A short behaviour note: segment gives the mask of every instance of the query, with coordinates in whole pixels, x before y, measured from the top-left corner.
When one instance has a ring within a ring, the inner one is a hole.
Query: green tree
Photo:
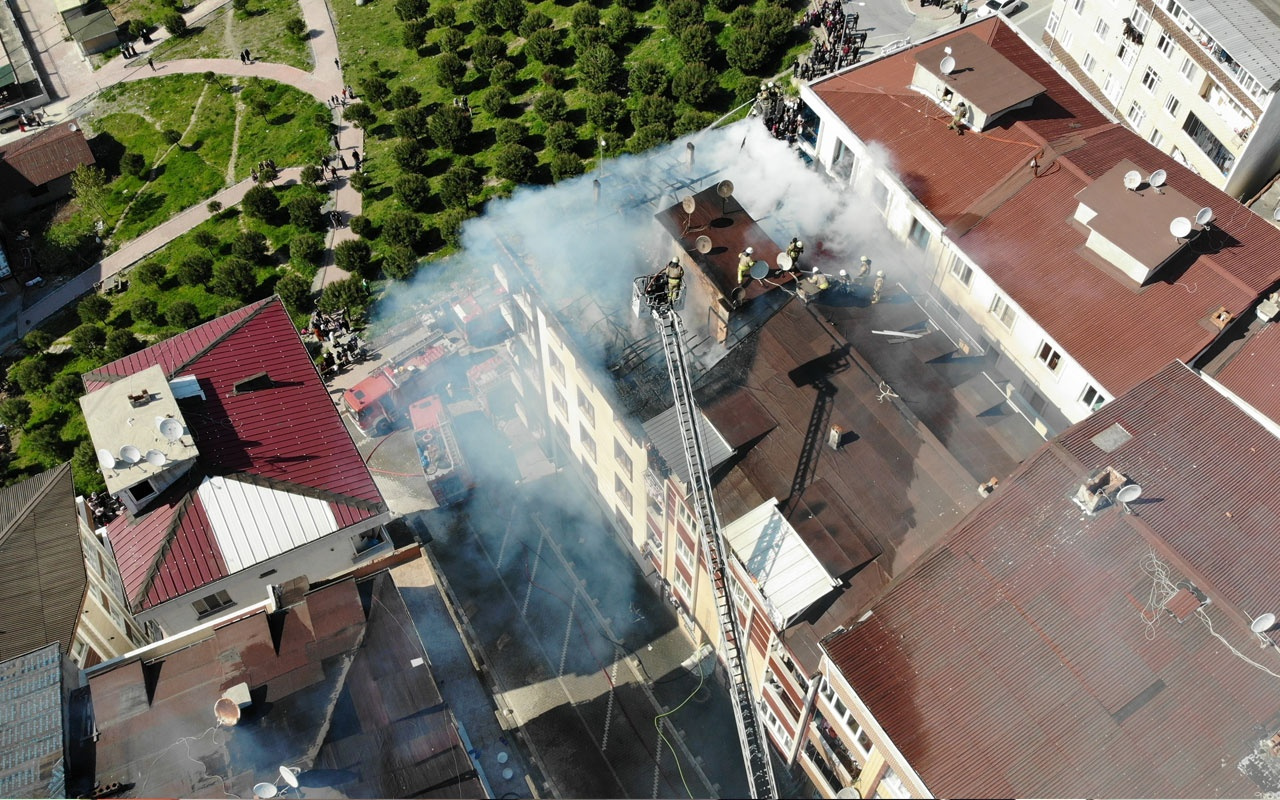
[[[147,166],[145,158],[141,154],[134,152],[127,152],[120,158],[120,166],[122,173],[140,178],[145,174]]]
[[[49,332],[39,328],[30,331],[23,337],[22,342],[24,347],[28,352],[35,353],[46,351],[52,344],[55,338]]]
[[[167,277],[167,271],[164,265],[155,261],[148,261],[138,266],[131,271],[131,278],[144,285],[159,286]]]
[[[237,14],[239,16],[244,16],[248,8],[248,0],[232,0],[233,9]]]
[[[205,253],[197,253],[186,256],[179,264],[176,273],[179,281],[186,286],[202,286],[211,279],[213,262],[210,256]]]
[[[394,4],[394,10],[397,16],[403,21],[421,19],[427,16],[430,10],[429,0],[397,0]]]
[[[427,37],[431,28],[431,23],[425,19],[405,21],[402,32],[402,43],[405,48],[417,52],[425,46]]]
[[[51,468],[65,461],[69,450],[68,444],[63,440],[57,424],[47,423],[34,428],[27,432],[23,439],[22,448],[28,453],[43,467]]]
[[[534,9],[526,14],[519,26],[518,33],[520,37],[527,39],[535,32],[544,29],[551,28],[553,24],[553,20],[547,15],[540,10]]]
[[[362,195],[371,185],[371,179],[368,173],[363,171],[352,174],[348,179],[349,185]]]
[[[325,287],[316,305],[318,309],[326,313],[332,313],[344,308],[353,313],[362,312],[369,304],[371,297],[361,278],[354,275],[352,277],[332,283]]]
[[[321,213],[322,199],[317,195],[310,192],[294,196],[287,205],[290,223],[302,231],[312,231],[321,229],[323,224]]]
[[[635,31],[637,26],[635,13],[631,10],[620,6],[615,6],[611,11],[604,24],[604,28],[607,40],[611,45],[618,46],[623,44]]]
[[[472,64],[483,74],[487,74],[492,68],[499,58],[505,58],[507,50],[506,42],[495,36],[487,35],[479,38],[474,44],[472,50]]]
[[[659,62],[652,60],[643,60],[630,67],[628,77],[628,85],[632,93],[636,95],[660,95],[666,91],[670,77],[666,68]]]
[[[669,140],[669,129],[665,126],[658,124],[651,124],[638,129],[628,143],[628,150],[636,153],[643,152],[663,144]]]
[[[464,47],[465,41],[464,33],[455,28],[447,27],[441,32],[438,42],[439,49],[441,53],[450,52],[456,54]]]
[[[125,329],[113,329],[108,331],[104,348],[106,357],[110,361],[114,361],[140,350],[142,346],[132,331]]]
[[[302,168],[299,180],[302,185],[313,186],[319,182],[324,177],[319,167],[314,164],[307,164]]]
[[[185,300],[178,300],[170,304],[164,315],[165,321],[171,326],[186,329],[190,329],[200,322],[200,313],[198,309],[192,302]]]
[[[72,173],[72,190],[80,206],[89,212],[95,218],[103,220],[106,216],[106,201],[110,194],[108,187],[108,181],[105,171],[98,167],[91,165],[79,165]]]
[[[429,151],[416,140],[408,138],[401,138],[393,145],[391,153],[393,161],[403,170],[407,172],[421,172],[425,170],[431,159]]]
[[[553,154],[550,160],[550,168],[553,180],[557,181],[583,174],[584,168],[582,160],[571,152],[560,151]]]
[[[419,215],[403,210],[396,210],[389,213],[383,224],[382,231],[382,238],[392,246],[401,247],[416,251],[420,245],[423,235],[422,219]]]
[[[463,223],[473,215],[468,209],[460,208],[448,208],[437,217],[440,234],[447,247],[458,248],[461,242]]]
[[[599,27],[585,27],[572,30],[571,44],[580,59],[588,50],[596,46],[610,46],[609,38],[605,30]]]
[[[393,108],[400,109],[409,108],[418,105],[421,100],[421,95],[419,91],[413,87],[407,84],[402,84],[393,90],[389,99],[390,104]]]
[[[580,2],[572,7],[570,14],[570,26],[575,29],[600,26],[600,14],[599,9],[587,2]]]
[[[694,109],[687,109],[677,117],[673,132],[676,137],[703,130],[711,125],[717,119],[715,114]]]
[[[234,255],[254,265],[262,265],[266,263],[268,244],[266,236],[259,231],[243,231],[233,239],[231,248]],[[236,293],[230,296],[241,296]]]
[[[428,125],[428,129],[431,137],[440,147],[456,151],[472,131],[472,117],[462,109],[451,105],[441,107],[435,114],[431,115]]]
[[[462,160],[450,167],[440,178],[440,196],[446,206],[454,208],[469,208],[471,196],[478,193],[484,185],[480,174],[468,160]]]
[[[82,496],[87,496],[95,492],[105,489],[105,485],[93,443],[88,440],[82,440],[76,445],[71,460],[74,484],[77,492]]]
[[[368,276],[371,269],[372,259],[372,249],[368,242],[361,239],[351,239],[341,242],[334,250],[335,263],[338,267],[353,275]]]
[[[377,116],[368,103],[358,102],[349,105],[343,109],[342,115],[344,120],[362,129],[368,129],[376,122]]]
[[[411,277],[416,271],[418,259],[416,253],[408,247],[392,246],[384,254],[382,261],[383,272],[390,278],[396,280],[405,280]]]
[[[510,61],[506,59],[499,59],[495,63],[489,74],[490,85],[494,87],[501,87],[509,92],[512,91],[513,85],[517,72],[515,65]]]
[[[552,90],[539,92],[535,97],[533,103],[533,110],[544,123],[550,124],[564,120],[568,113],[568,106],[562,93]]]
[[[560,88],[565,84],[566,74],[564,69],[557,65],[548,65],[543,68],[540,73],[540,79],[544,86],[553,89]]]
[[[603,132],[615,130],[625,111],[621,98],[614,92],[590,94],[586,99],[585,106],[586,121],[595,128],[597,132]]]
[[[106,333],[102,326],[97,324],[87,323],[81,325],[73,330],[70,335],[71,350],[81,356],[95,358],[100,356],[106,341]]]
[[[7,374],[9,381],[18,386],[23,394],[32,395],[43,391],[53,377],[53,368],[43,353],[20,360],[10,367]]]
[[[309,29],[305,22],[301,17],[294,16],[287,19],[284,24],[285,33],[297,41],[305,40]]]
[[[320,235],[313,233],[296,235],[289,244],[290,257],[295,265],[304,266],[317,266],[324,249],[324,241]]]
[[[162,25],[170,35],[175,38],[179,38],[187,35],[189,31],[187,24],[182,14],[175,11],[165,15],[162,20]]]
[[[672,102],[658,96],[649,95],[640,98],[635,109],[631,114],[632,124],[636,130],[649,125],[661,125],[670,126],[674,119],[674,108]]]
[[[158,324],[163,320],[164,316],[160,311],[158,305],[154,299],[146,296],[135,298],[130,307],[132,315],[135,319],[154,324]]]
[[[372,219],[364,215],[355,215],[348,221],[348,225],[351,231],[361,238],[368,239],[376,238],[377,234],[377,228]]]
[[[211,287],[215,293],[242,301],[250,300],[257,288],[257,279],[254,266],[248,261],[240,257],[232,257],[216,265],[211,283]]]
[[[432,17],[438,27],[443,28],[450,28],[456,23],[457,19],[456,7],[451,3],[444,3],[436,6],[432,15]]]
[[[105,322],[113,307],[111,301],[103,295],[94,293],[85,297],[77,306],[77,314],[83,323]]]
[[[0,401],[0,422],[11,428],[24,428],[31,416],[31,404],[25,397],[8,397]]]
[[[544,64],[549,64],[554,61],[562,41],[562,35],[559,30],[547,28],[536,31],[526,39],[523,51],[530,57]]]
[[[557,153],[571,153],[578,143],[578,136],[577,129],[570,123],[566,121],[552,124],[547,129],[544,136],[547,147]]]
[[[537,161],[535,154],[526,146],[519,144],[505,144],[496,149],[494,172],[500,178],[518,183],[524,183],[529,181],[533,174]]]
[[[466,64],[456,52],[452,50],[442,52],[435,57],[434,70],[437,83],[449,92],[455,92],[466,72]]]
[[[702,106],[710,97],[717,87],[717,75],[707,64],[700,62],[687,63],[672,79],[672,92],[676,99],[695,107]]]
[[[613,84],[621,63],[615,52],[606,45],[601,44],[590,48],[580,57],[578,66],[582,87],[592,93],[602,93],[610,90]]]
[[[525,18],[527,11],[527,6],[525,0],[496,0],[493,10],[496,23],[505,30],[514,32],[518,30]]]
[[[718,53],[718,46],[715,38],[709,26],[704,23],[699,23],[688,27],[681,33],[679,38],[682,54],[686,62],[710,62]]]
[[[481,107],[488,114],[494,117],[502,117],[507,110],[512,100],[511,92],[501,86],[492,86],[484,92],[481,101]]]
[[[406,207],[417,211],[424,211],[429,207],[432,196],[430,181],[424,176],[413,173],[406,173],[398,178],[395,182],[394,187],[395,194]]]
[[[686,28],[698,24],[704,21],[704,8],[699,0],[670,0],[666,6],[667,28],[673,35],[680,37]]]
[[[258,184],[250,188],[243,197],[242,205],[246,214],[250,217],[265,221],[269,220],[279,211],[279,200],[274,190],[268,186]]]
[[[170,145],[177,145],[181,140],[182,136],[181,132],[171,128],[167,128],[162,131],[162,138]]]
[[[66,405],[74,402],[85,393],[83,383],[77,375],[64,373],[55,377],[48,389],[48,396],[58,403]]]
[[[221,242],[213,232],[207,229],[199,229],[193,233],[192,238],[193,243],[207,252],[211,253],[220,246]]]
[[[379,76],[376,75],[365,78],[360,84],[361,91],[363,99],[368,102],[381,104],[389,97],[390,91],[387,81]],[[347,106],[350,108],[355,106]]]
[[[308,313],[313,307],[311,292],[311,282],[295,272],[289,272],[276,283],[275,290],[289,311],[293,313]]]
[[[494,129],[495,137],[497,143],[502,144],[514,142],[524,142],[528,134],[528,129],[521,123],[517,120],[509,119],[501,119],[496,122]]]
[[[395,114],[394,128],[397,135],[405,139],[422,140],[429,138],[429,125],[431,113],[426,107],[416,106],[400,110]]]

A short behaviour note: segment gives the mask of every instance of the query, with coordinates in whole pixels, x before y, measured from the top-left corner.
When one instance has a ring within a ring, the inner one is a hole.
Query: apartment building
[[[1154,146],[1234,198],[1246,200],[1258,192],[1280,171],[1280,110],[1273,102],[1280,80],[1280,18],[1266,0],[1057,0],[1051,9],[1043,39],[1053,55],[1103,107]]]

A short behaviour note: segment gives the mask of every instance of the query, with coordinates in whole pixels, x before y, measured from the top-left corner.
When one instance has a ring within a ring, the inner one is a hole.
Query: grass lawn
[[[313,67],[310,48],[306,41],[287,35],[284,25],[288,19],[302,16],[297,0],[250,0],[248,10],[242,14],[235,13],[229,3],[196,22],[188,36],[163,42],[156,50],[156,60],[172,60],[184,58],[237,58],[246,47],[256,60],[287,64],[308,71]]]

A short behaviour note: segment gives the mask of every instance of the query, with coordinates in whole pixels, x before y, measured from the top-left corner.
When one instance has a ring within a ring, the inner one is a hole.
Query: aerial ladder
[[[632,306],[638,311],[645,305],[657,323],[667,363],[680,433],[690,477],[690,494],[700,526],[700,534],[713,585],[721,638],[721,654],[726,667],[737,729],[753,798],[777,798],[777,793],[767,739],[754,703],[746,670],[745,641],[727,582],[728,573],[725,559],[728,552],[712,493],[693,389],[684,347],[684,329],[677,311],[682,293],[679,278],[668,284],[668,269],[654,275],[636,278]]]

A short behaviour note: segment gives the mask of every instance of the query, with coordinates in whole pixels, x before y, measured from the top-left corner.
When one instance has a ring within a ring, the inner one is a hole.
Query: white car
[[[997,13],[1009,15],[1021,6],[1022,0],[987,0],[978,10],[977,14],[979,18],[987,17]]]

